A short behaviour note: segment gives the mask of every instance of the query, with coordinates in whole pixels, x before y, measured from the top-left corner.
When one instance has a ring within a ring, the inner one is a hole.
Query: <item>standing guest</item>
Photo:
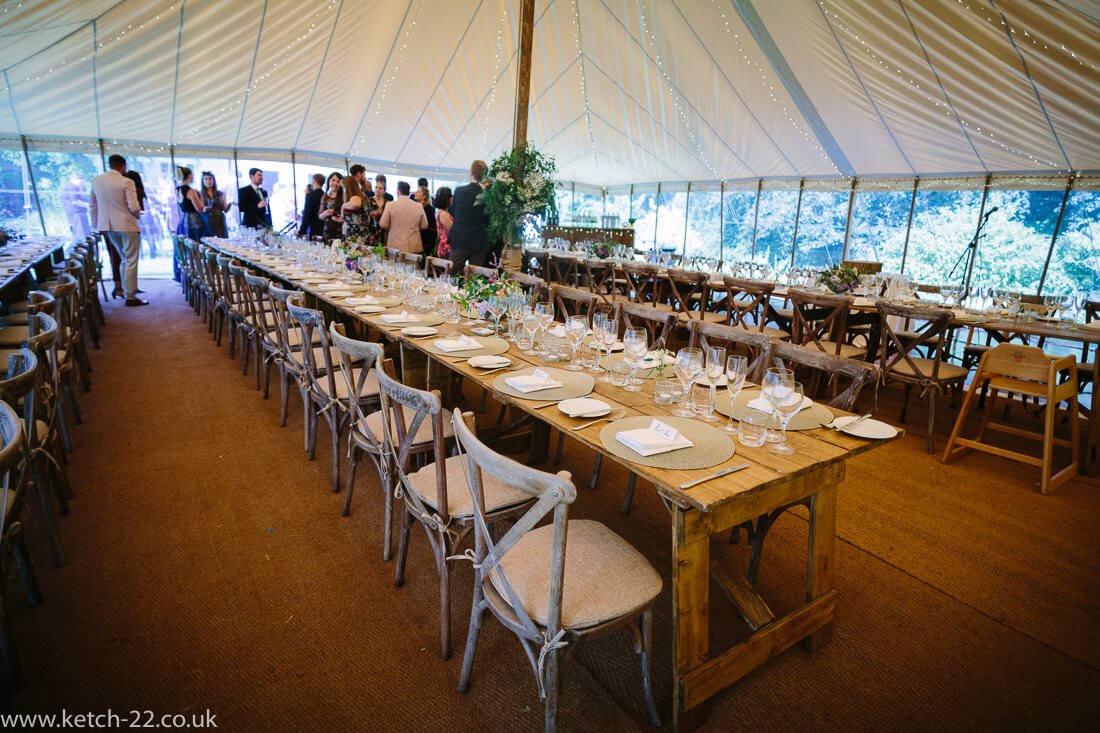
[[[305,198],[298,235],[300,237],[319,237],[323,235],[324,222],[319,217],[321,202],[325,194],[324,186],[325,182],[324,175],[319,173],[312,176],[312,185]]]
[[[437,240],[437,225],[435,212],[427,186],[420,186],[413,195],[414,200],[422,205],[427,221],[427,228],[421,230],[420,235],[423,247],[424,256],[435,256]]]
[[[135,170],[128,169],[124,175],[134,181],[137,196],[142,213],[138,220],[141,231],[141,238],[149,243],[149,258],[156,258],[158,254],[157,244],[160,240],[155,220],[151,213],[150,208],[147,204],[147,193],[140,173]],[[139,289],[139,293],[144,292]]]
[[[203,206],[202,211],[203,230],[205,235],[223,238],[228,238],[227,222],[226,215],[232,204],[226,201],[225,194],[217,188],[216,178],[212,172],[205,170],[202,174],[201,198]]]
[[[422,188],[429,189],[428,179],[424,177],[420,177],[417,181],[417,188]]]
[[[60,197],[62,205],[69,223],[74,242],[82,241],[87,237],[90,230],[88,219],[88,199],[87,184],[82,174],[75,171],[70,177],[68,182],[60,188]]]
[[[454,220],[449,212],[452,202],[452,193],[450,187],[441,187],[437,191],[433,202],[436,214],[437,234],[438,244],[437,242],[436,256],[442,258],[449,258],[451,250],[449,239],[449,234]]]
[[[377,197],[377,190],[380,186],[383,193],[383,197],[386,202],[391,202],[395,199],[391,194],[385,193],[387,185],[387,179],[384,174],[378,173],[375,178],[375,183],[376,195]],[[384,204],[379,207],[384,209]]]
[[[272,228],[269,196],[266,190],[262,188],[263,172],[260,168],[251,168],[249,172],[250,184],[239,189],[238,196],[238,202],[241,226],[253,228]]]
[[[362,242],[366,240],[370,225],[367,214],[367,204],[368,200],[357,179],[354,175],[350,175],[343,180],[344,192],[344,200],[341,210],[344,223],[342,238],[346,241],[353,240],[357,242]]]
[[[109,157],[109,171],[94,178],[89,209],[90,214],[98,230],[105,233],[111,246],[117,250],[123,260],[122,271],[126,306],[146,306],[149,301],[138,298],[138,265],[140,242],[140,227],[138,221],[141,212],[134,182],[125,176],[126,160],[122,155],[114,154]]]
[[[455,188],[450,213],[454,220],[449,232],[450,258],[453,264],[452,273],[461,273],[467,263],[481,266],[485,265],[488,251],[487,230],[488,222],[483,206],[477,204],[476,200],[487,185],[482,182],[489,168],[484,161],[475,160],[470,167],[470,183]]]
[[[176,199],[180,213],[180,221],[177,233],[196,241],[200,240],[203,235],[203,226],[202,213],[204,206],[198,191],[191,187],[193,179],[193,171],[187,167],[180,167],[177,172],[182,184],[176,188]]]
[[[344,200],[342,185],[342,175],[338,172],[332,172],[329,176],[327,185],[318,208],[318,217],[323,226],[322,239],[327,243],[334,239],[342,239],[343,219],[341,213]]]
[[[424,253],[420,232],[428,227],[424,206],[408,197],[411,189],[407,182],[402,181],[397,184],[398,196],[396,200],[386,205],[379,223],[381,228],[388,231],[387,244],[388,248],[411,253]]]

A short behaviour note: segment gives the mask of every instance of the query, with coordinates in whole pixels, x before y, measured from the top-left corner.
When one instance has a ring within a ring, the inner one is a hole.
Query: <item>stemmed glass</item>
[[[610,316],[605,313],[595,313],[593,316],[592,325],[593,337],[596,349],[596,366],[591,370],[596,372],[603,371],[600,362],[600,353],[602,349],[602,333],[605,327],[606,322]]]
[[[704,422],[719,422],[714,410],[717,390],[717,382],[724,374],[726,362],[726,347],[707,347],[704,374],[709,388],[707,404],[699,418]]]
[[[778,441],[768,446],[768,451],[777,454],[789,455],[797,452],[787,443],[787,427],[790,421],[799,410],[803,400],[803,389],[801,384],[797,382],[784,382],[775,385],[773,389],[766,393],[775,413],[778,415],[781,427],[781,434]]]
[[[603,375],[598,380],[607,383],[613,382],[613,379],[610,367],[612,350],[618,336],[618,325],[616,321],[613,317],[609,316],[603,321],[602,328],[596,333],[607,354],[607,366]]]
[[[648,334],[644,328],[627,328],[623,336],[624,350],[630,359],[631,367],[630,377],[625,389],[634,392],[641,391],[641,381],[635,378],[636,373],[648,350]]]
[[[683,348],[677,353],[674,371],[683,388],[682,404],[671,411],[673,415],[684,417],[694,417],[694,412],[690,406],[691,388],[695,380],[703,370],[703,354],[700,348]]]
[[[577,362],[577,355],[580,344],[584,341],[588,331],[587,320],[585,316],[575,315],[571,315],[567,317],[565,325],[565,332],[572,349],[572,357],[569,364],[565,368],[571,371],[580,371],[584,368]]]
[[[761,386],[762,392],[766,400],[770,403],[771,399],[770,394],[778,388],[794,384],[795,380],[793,371],[787,369],[776,367],[772,367],[767,370],[764,376]],[[767,442],[776,442],[780,439],[773,429],[769,428],[767,434]]]
[[[730,399],[729,423],[721,429],[730,434],[737,434],[737,429],[733,424],[733,408],[736,399],[743,388],[747,375],[748,362],[747,357],[739,355],[727,357],[725,368],[725,372]]]
[[[1054,306],[1057,311],[1058,326],[1061,328],[1067,328],[1072,324],[1064,322],[1063,314],[1074,306],[1074,295],[1065,293],[1055,296]]]
[[[543,341],[545,341],[545,333],[548,327],[553,323],[554,317],[554,311],[552,302],[541,302],[534,305],[534,312],[538,320],[539,326],[543,336]],[[541,350],[536,348],[536,354]]]
[[[494,335],[500,332],[500,321],[506,310],[506,304],[503,297],[499,296],[491,296],[487,299],[488,307],[488,313],[495,323],[494,328]]]
[[[540,320],[537,314],[532,311],[525,311],[522,323],[524,331],[525,331],[530,342],[529,348],[521,352],[527,355],[536,355],[536,334],[540,327]]]

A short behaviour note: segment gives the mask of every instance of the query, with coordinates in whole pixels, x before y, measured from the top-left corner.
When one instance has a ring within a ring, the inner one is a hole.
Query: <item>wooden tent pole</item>
[[[522,0],[519,33],[519,62],[516,86],[513,148],[522,147],[527,140],[533,39],[534,11],[535,0]]]

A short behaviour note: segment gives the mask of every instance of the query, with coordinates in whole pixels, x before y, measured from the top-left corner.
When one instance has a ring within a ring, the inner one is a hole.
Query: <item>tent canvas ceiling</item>
[[[560,178],[604,186],[634,182],[978,174],[991,172],[1056,173],[1100,170],[1100,137],[1095,132],[1100,85],[1100,4],[1087,0],[539,0],[536,4],[529,138],[557,159]],[[511,145],[517,64],[518,0],[334,0],[306,3],[284,0],[3,0],[0,5],[0,134],[76,140],[137,141],[185,148],[294,151],[305,156],[322,154],[424,172],[461,172],[473,158],[490,158]]]

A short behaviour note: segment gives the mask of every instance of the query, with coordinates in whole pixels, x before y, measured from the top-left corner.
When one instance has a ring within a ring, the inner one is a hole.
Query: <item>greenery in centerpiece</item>
[[[817,276],[817,283],[823,286],[831,292],[837,294],[846,294],[855,290],[859,285],[861,276],[859,272],[848,266],[838,264],[824,270]]]
[[[10,241],[19,239],[22,236],[14,230],[4,227],[0,227],[0,246],[4,246]]]
[[[487,234],[490,241],[503,239],[507,242],[515,235],[528,215],[553,215],[556,211],[555,188],[553,177],[557,170],[554,158],[540,153],[531,143],[525,143],[496,158],[489,167],[484,182],[488,184],[484,191],[477,197],[477,204],[484,207],[488,221]]]
[[[522,285],[516,280],[509,277],[507,271],[502,271],[490,278],[482,275],[474,274],[466,277],[459,288],[452,294],[452,298],[458,303],[463,310],[473,313],[479,310],[479,304],[483,303],[491,297],[502,297],[522,293]]]
[[[598,243],[591,243],[589,246],[589,256],[594,258],[603,259],[607,259],[611,257],[613,244],[612,242],[602,242]]]

